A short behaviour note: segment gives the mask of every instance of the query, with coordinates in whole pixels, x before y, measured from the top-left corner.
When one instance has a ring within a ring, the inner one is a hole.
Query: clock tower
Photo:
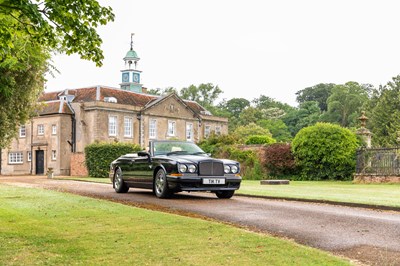
[[[142,93],[142,85],[140,82],[140,76],[142,71],[138,70],[137,69],[137,63],[140,59],[137,55],[137,54],[133,49],[133,43],[132,39],[134,34],[132,32],[131,37],[131,44],[130,49],[127,53],[125,57],[123,59],[125,62],[125,69],[121,71],[121,81],[120,85],[121,89],[127,90],[135,92]]]

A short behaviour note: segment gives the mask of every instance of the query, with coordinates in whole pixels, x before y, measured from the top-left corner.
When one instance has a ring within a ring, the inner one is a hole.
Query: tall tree
[[[400,110],[399,106],[400,100],[400,74],[392,79],[392,81],[388,82],[387,85],[381,88],[380,95],[377,101],[376,105],[372,110],[370,114],[370,120],[368,124],[373,134],[372,140],[374,145],[379,146],[387,146],[385,147],[397,146],[400,142]]]
[[[31,36],[27,35],[23,32],[18,32],[13,35],[11,40],[13,44],[8,50],[8,56],[0,61],[0,148],[6,147],[17,133],[20,124],[23,124],[33,115],[36,108],[36,101],[38,97],[43,90],[44,79],[44,75],[47,69],[47,61],[49,58],[49,51],[42,46],[32,41]],[[11,19],[0,16],[0,24],[3,25],[7,24],[15,29],[19,27]]]
[[[335,84],[331,83],[321,83],[310,87],[308,87],[304,89],[297,92],[296,93],[297,96],[296,99],[299,104],[301,104],[308,101],[314,101],[318,102],[319,107],[321,111],[327,111],[328,107],[327,106],[327,100],[330,95],[331,95],[331,91]]]
[[[250,102],[246,99],[242,98],[232,98],[225,103],[225,108],[231,115],[232,116],[238,117],[243,110],[250,106]]]
[[[79,1],[69,0],[46,0],[42,1],[26,0],[0,0],[0,148],[6,147],[17,133],[20,124],[24,124],[33,114],[37,98],[44,89],[44,76],[49,66],[50,52],[64,52],[68,54],[78,53],[81,58],[95,62],[97,66],[101,66],[104,57],[100,46],[102,41],[95,29],[100,25],[104,25],[115,18],[110,7],[102,7],[96,0],[83,0]]]
[[[294,109],[295,108],[285,103],[280,102],[270,97],[264,95],[260,95],[260,97],[253,99],[252,103],[253,103],[256,108],[264,109],[277,108],[281,109],[286,112],[290,111]]]
[[[103,7],[95,0],[46,0],[42,1],[36,0],[2,0],[0,3],[0,14],[14,20],[14,22],[24,34],[32,38],[32,43],[36,43],[45,47],[63,52],[69,55],[77,53],[82,59],[91,60],[101,67],[104,56],[100,47],[102,42],[95,29],[100,25],[104,25],[114,20],[114,15],[110,7]],[[13,36],[15,33],[15,28],[8,28],[7,25],[0,24],[0,58],[2,58],[10,56],[9,51],[13,46]]]
[[[206,108],[212,106],[214,102],[219,96],[223,91],[217,86],[215,86],[211,83],[210,83],[205,84],[203,83],[198,86],[192,85],[191,85],[182,89],[181,88],[180,95],[183,99],[195,101]]]
[[[363,104],[368,101],[368,94],[369,86],[368,89],[356,82],[348,82],[343,85],[337,85],[332,88],[331,96],[327,100],[328,107],[327,116],[332,123],[338,122],[342,127],[347,127],[355,123],[355,117],[360,114]]]
[[[318,102],[314,101],[308,101],[300,104],[299,108],[292,111],[286,114],[282,119],[288,127],[290,132],[294,138],[298,131],[305,127],[313,125],[320,120],[321,112],[319,108]]]

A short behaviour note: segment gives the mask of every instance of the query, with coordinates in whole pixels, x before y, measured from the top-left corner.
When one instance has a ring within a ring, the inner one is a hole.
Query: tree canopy
[[[95,30],[100,25],[104,25],[115,19],[111,7],[103,7],[95,0],[46,0],[42,1],[26,0],[2,0],[0,3],[0,15],[13,20],[18,29],[21,33],[30,37],[32,43],[41,45],[49,49],[64,52],[68,55],[73,54],[79,54],[81,58],[95,62],[97,66],[101,66],[104,57],[101,48],[102,40]],[[16,29],[7,27],[7,24],[0,24],[0,59],[6,57],[10,57],[10,49],[14,47],[13,37],[16,33]]]
[[[113,20],[114,16],[110,7],[102,7],[96,0],[83,0],[79,1],[67,0],[46,0],[42,1],[24,0],[0,0],[0,148],[6,147],[17,133],[19,126],[27,121],[34,113],[37,108],[36,103],[38,97],[44,90],[44,77],[49,68],[49,61],[51,52],[63,52],[67,54],[79,54],[81,58],[95,62],[97,66],[101,66],[104,57],[100,47],[102,42],[96,31],[96,27]]]

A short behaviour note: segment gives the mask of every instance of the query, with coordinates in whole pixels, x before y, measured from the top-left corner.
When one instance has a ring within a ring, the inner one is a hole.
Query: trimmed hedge
[[[108,177],[110,167],[110,163],[117,158],[122,155],[135,152],[142,150],[140,146],[136,144],[128,143],[106,143],[97,142],[90,144],[85,147],[85,162],[89,172],[89,176],[94,177],[98,177],[103,178]]]
[[[292,150],[296,160],[296,164],[300,167],[301,175],[302,180],[351,180],[355,170],[356,158],[356,153],[359,143],[355,133],[346,128],[341,127],[338,125],[327,123],[316,123],[318,124],[301,129],[295,137],[292,143]]]

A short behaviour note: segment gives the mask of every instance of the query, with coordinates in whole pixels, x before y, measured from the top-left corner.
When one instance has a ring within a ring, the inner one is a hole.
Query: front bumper
[[[210,176],[177,176],[167,175],[167,180],[169,189],[176,191],[215,191],[232,190],[236,190],[240,188],[240,184],[242,179],[241,176],[230,175],[222,177]],[[225,179],[225,184],[203,184],[203,178],[221,179]]]

